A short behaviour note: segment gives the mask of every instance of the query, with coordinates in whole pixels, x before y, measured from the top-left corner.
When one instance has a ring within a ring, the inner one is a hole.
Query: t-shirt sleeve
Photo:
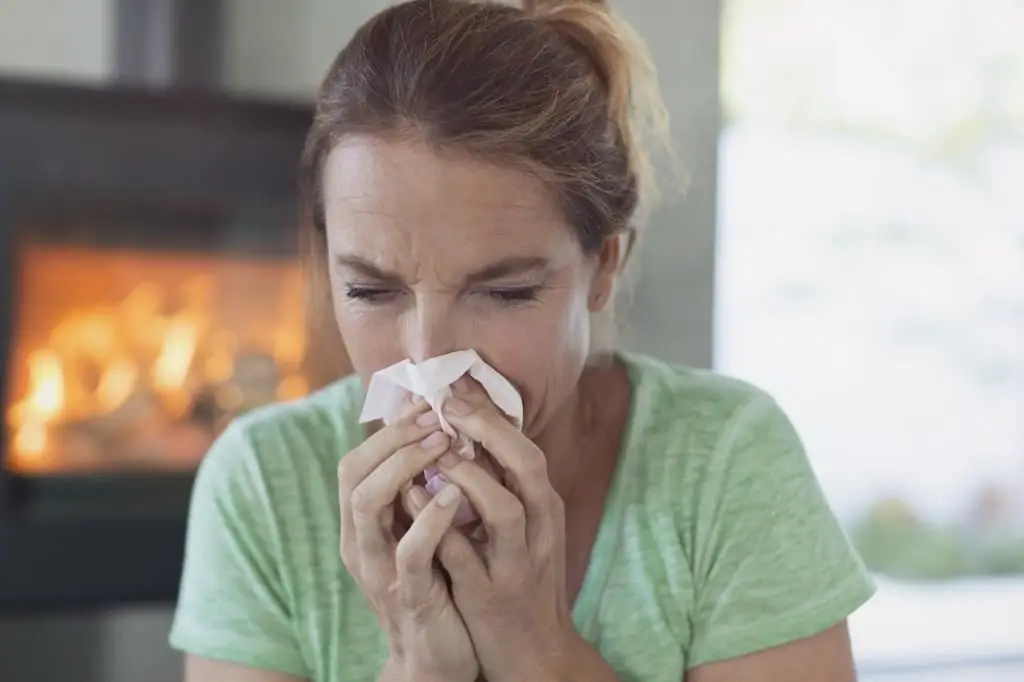
[[[192,655],[288,674],[302,678],[309,676],[300,652],[281,574],[281,544],[268,493],[255,453],[241,425],[236,422],[223,433],[200,465],[192,493],[180,594],[170,635],[171,646]]]
[[[694,667],[767,649],[823,632],[847,617],[875,593],[874,582],[827,503],[800,440],[788,418],[771,398],[761,393],[734,414],[709,464],[700,496],[694,563],[696,602],[688,667]]]

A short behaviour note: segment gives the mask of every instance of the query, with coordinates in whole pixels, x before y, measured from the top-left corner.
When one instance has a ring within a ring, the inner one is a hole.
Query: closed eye
[[[504,305],[513,305],[536,301],[541,287],[534,286],[529,287],[501,288],[495,288],[487,290],[487,294],[496,301]]]
[[[513,306],[536,301],[540,291],[540,287],[536,286],[528,287],[507,287],[486,289],[482,293],[490,299],[504,306]],[[401,295],[402,291],[396,288],[374,286],[346,285],[345,294],[347,298],[370,304],[386,304],[392,302]]]
[[[365,286],[347,285],[345,288],[345,293],[348,298],[368,303],[383,303],[390,302],[402,292],[394,288]]]

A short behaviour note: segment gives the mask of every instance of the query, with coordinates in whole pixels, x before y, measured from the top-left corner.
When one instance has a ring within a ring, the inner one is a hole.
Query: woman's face
[[[424,144],[359,137],[343,141],[328,157],[323,178],[329,266],[336,319],[355,370],[365,382],[376,371],[408,357],[416,362],[456,350],[474,349],[518,388],[523,395],[527,433],[538,431],[570,395],[582,371],[589,350],[589,314],[609,300],[619,258],[618,239],[610,239],[601,254],[587,256],[542,183],[528,173],[436,151]]]

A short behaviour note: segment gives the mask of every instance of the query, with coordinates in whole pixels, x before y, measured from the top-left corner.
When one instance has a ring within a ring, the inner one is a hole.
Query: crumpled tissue
[[[360,419],[363,423],[381,419],[386,425],[396,421],[406,407],[405,399],[410,394],[422,396],[438,416],[442,430],[455,440],[453,451],[468,459],[475,457],[475,444],[469,437],[453,428],[444,417],[442,410],[445,401],[452,397],[451,385],[467,373],[482,385],[494,404],[507,415],[516,428],[523,428],[523,403],[520,394],[508,380],[483,360],[475,350],[462,350],[429,359],[417,364],[407,359],[376,372],[370,381]],[[434,468],[425,470],[426,488],[432,494],[437,494],[448,480]],[[464,499],[455,519],[455,525],[464,525],[479,518]]]

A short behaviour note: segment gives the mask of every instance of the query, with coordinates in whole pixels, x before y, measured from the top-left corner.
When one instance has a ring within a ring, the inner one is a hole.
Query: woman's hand
[[[546,458],[538,448],[503,417],[476,383],[463,380],[445,407],[445,415],[453,427],[480,443],[505,469],[508,489],[472,461],[438,465],[446,477],[461,488],[481,517],[488,537],[478,548],[457,532],[448,533],[449,550],[439,558],[451,576],[453,598],[468,628],[482,668],[488,681],[564,679],[569,671],[564,668],[580,649],[581,641],[573,625],[565,588],[564,535],[564,504],[548,479]]]
[[[410,408],[401,420],[380,430],[341,459],[338,470],[341,517],[340,558],[370,603],[389,638],[389,660],[382,675],[403,680],[473,682],[479,674],[479,665],[467,629],[452,601],[444,579],[434,564],[435,555],[441,558],[458,551],[454,532],[447,535],[461,499],[461,491],[451,484],[432,499],[422,487],[410,485],[414,478],[449,449],[451,440],[441,432],[437,417],[424,403]],[[413,522],[406,532],[396,537],[394,504],[399,495]]]

